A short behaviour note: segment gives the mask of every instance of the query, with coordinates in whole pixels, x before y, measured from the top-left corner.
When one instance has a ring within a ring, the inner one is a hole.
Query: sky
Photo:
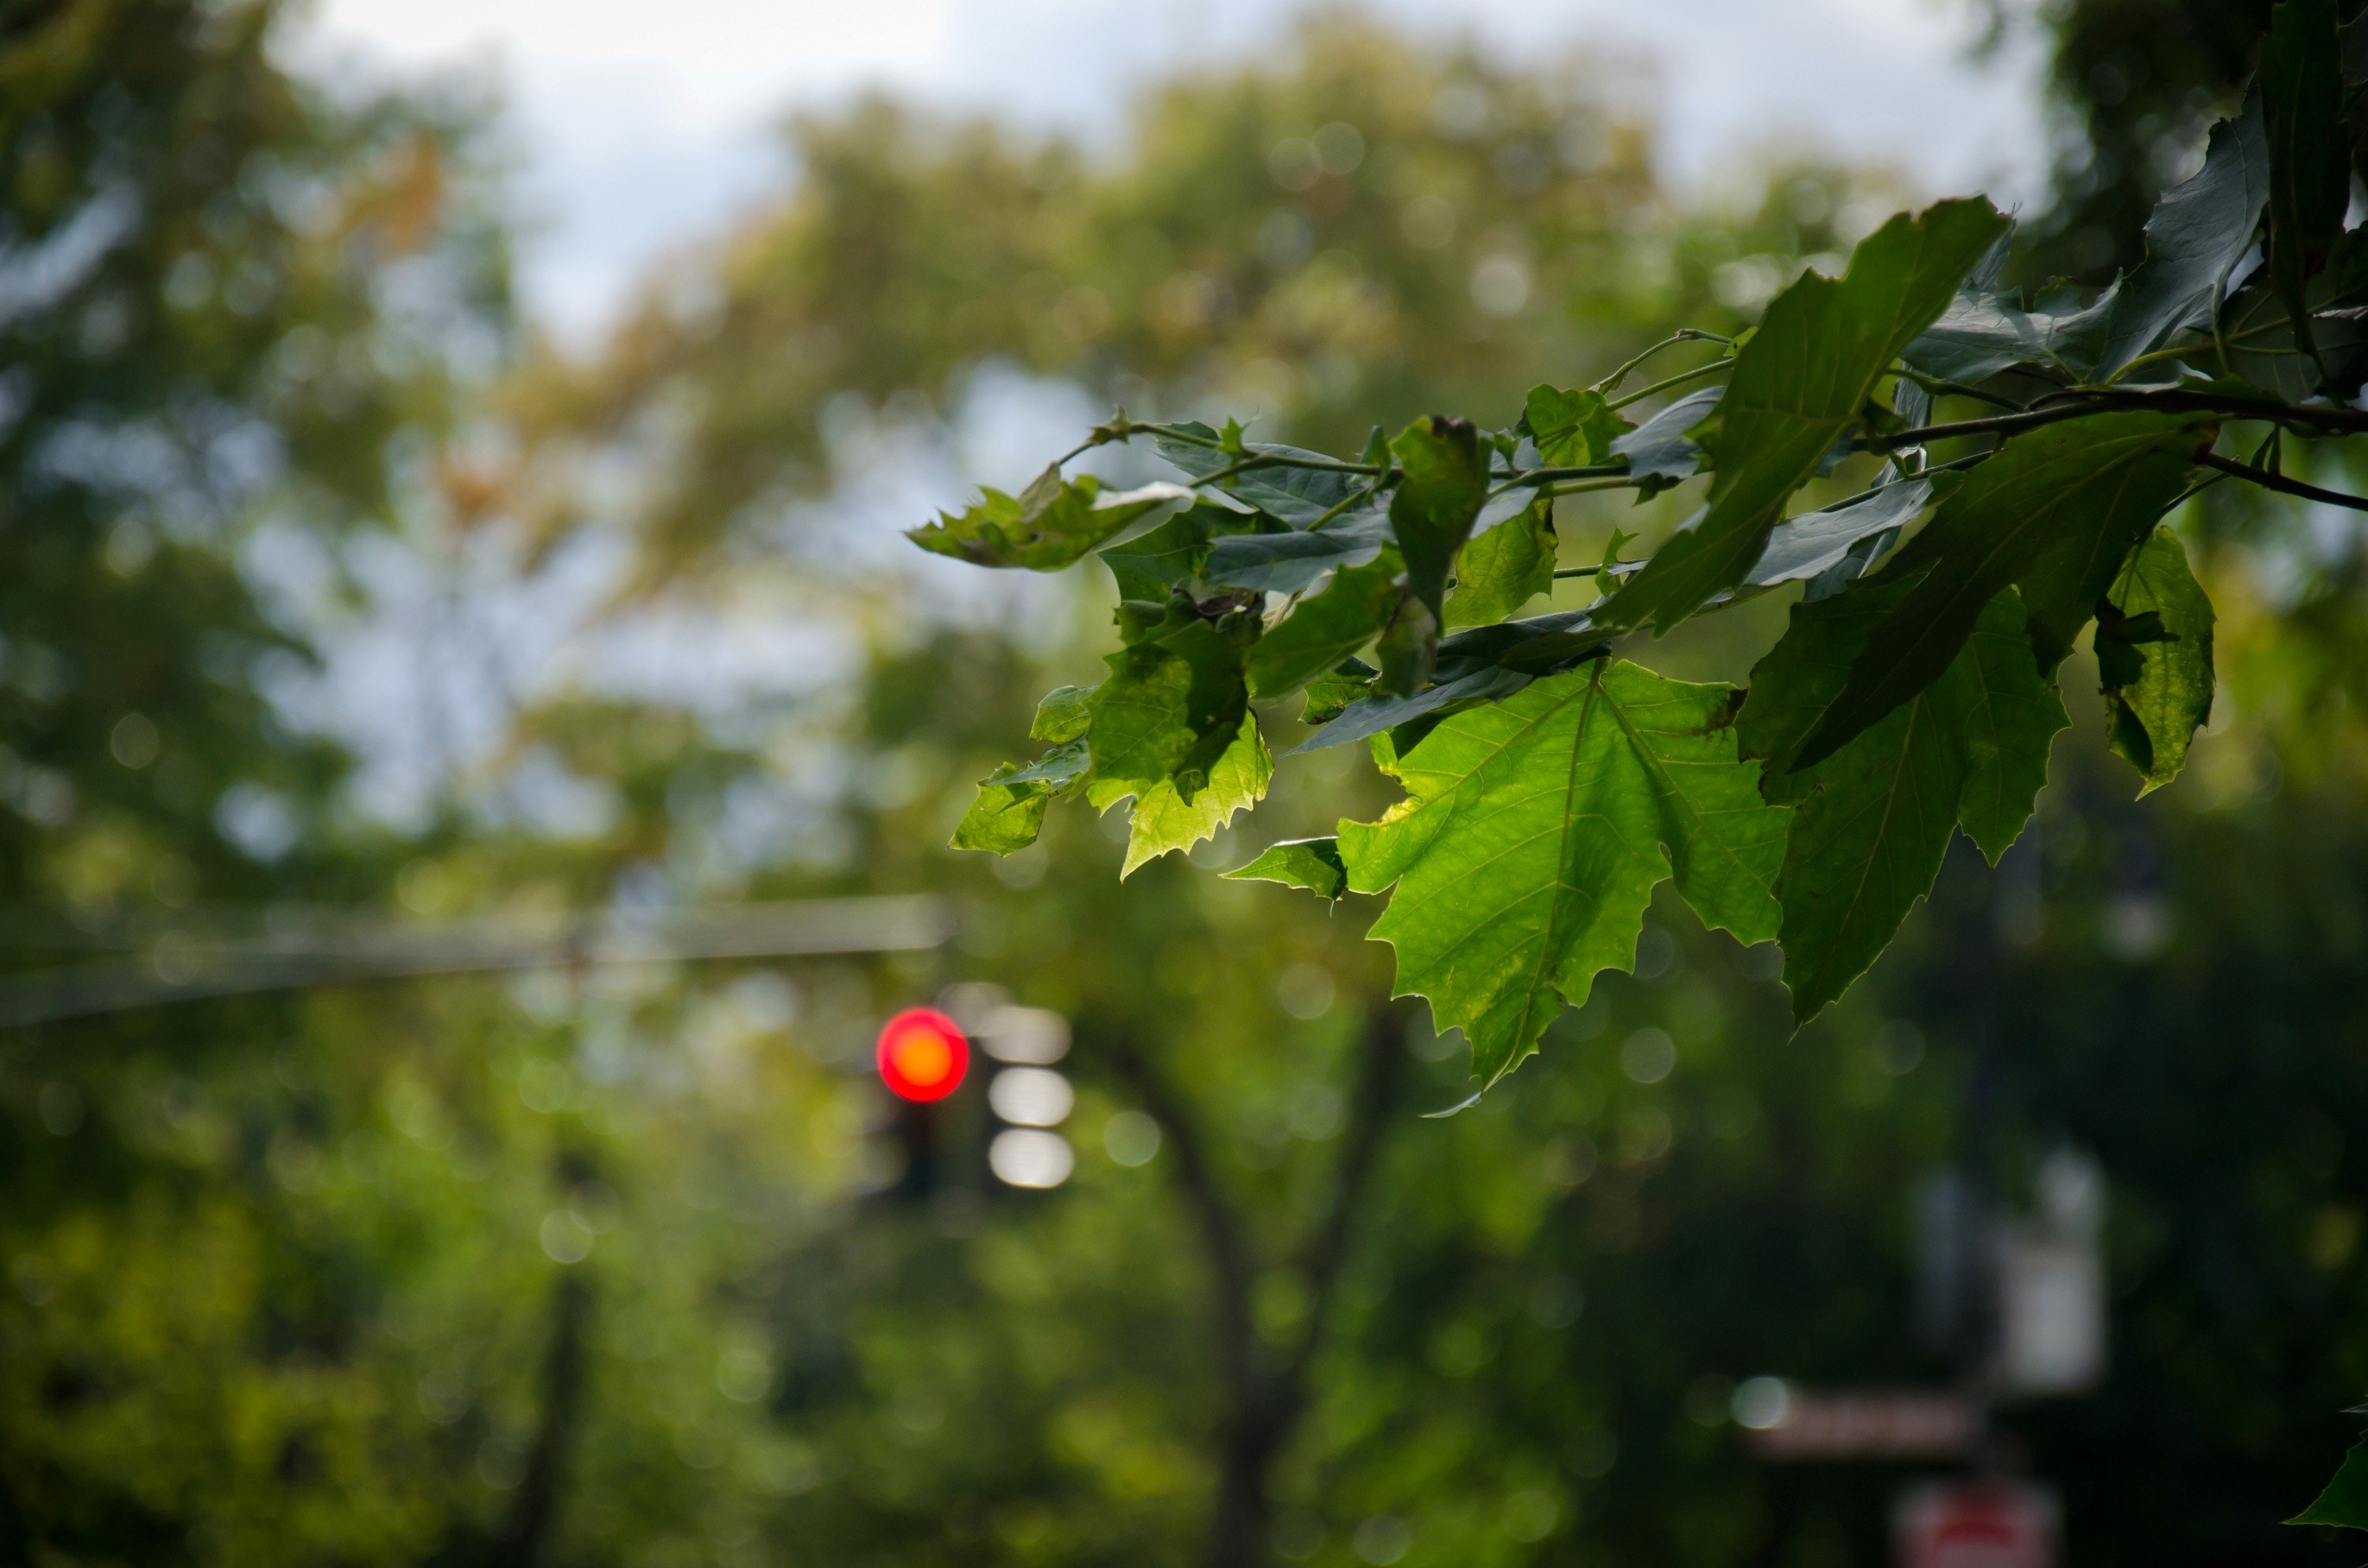
[[[406,74],[457,66],[490,74],[502,91],[529,232],[520,260],[525,303],[565,342],[588,347],[655,260],[718,231],[783,176],[773,129],[791,110],[828,108],[870,87],[1113,146],[1124,134],[1131,90],[1144,80],[1190,65],[1242,57],[1282,35],[1305,6],[1297,0],[323,0],[297,61],[323,72]],[[2047,152],[2032,50],[2017,42],[1985,62],[1971,59],[1972,0],[1366,0],[1354,7],[1423,35],[1473,37],[1487,51],[1529,60],[1599,50],[1662,113],[1664,176],[1683,189],[1738,180],[1774,150],[1814,150],[1892,164],[1930,194],[1985,190],[2004,201],[2037,199]]]

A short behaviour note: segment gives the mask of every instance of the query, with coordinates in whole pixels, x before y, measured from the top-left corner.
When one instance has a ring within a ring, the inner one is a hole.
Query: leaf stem
[[[1700,329],[1684,328],[1651,346],[1622,364],[1610,375],[1593,385],[1592,391],[1608,395],[1630,373],[1661,350],[1687,342],[1709,341],[1731,347],[1735,340]]]
[[[1732,366],[1736,357],[1726,354],[1693,369],[1665,379],[1619,398],[1608,401],[1605,407],[1615,411],[1652,395]]]

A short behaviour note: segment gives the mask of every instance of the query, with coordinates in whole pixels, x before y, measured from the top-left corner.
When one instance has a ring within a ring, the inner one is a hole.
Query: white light
[[[990,1144],[988,1155],[990,1168],[998,1178],[1010,1186],[1033,1188],[1051,1188],[1065,1181],[1074,1168],[1075,1155],[1066,1141],[1057,1133],[1030,1129],[1009,1129],[998,1134]]]
[[[1731,1411],[1738,1425],[1751,1430],[1768,1430],[1782,1426],[1791,1412],[1793,1401],[1790,1387],[1782,1380],[1770,1377],[1755,1377],[1745,1381],[1736,1389],[1732,1397]]]
[[[1018,1067],[999,1072],[988,1085],[988,1100],[995,1114],[1006,1122],[1027,1127],[1053,1127],[1065,1119],[1074,1107],[1074,1090],[1062,1074],[1043,1068]]]
[[[1070,1047],[1070,1026],[1062,1015],[1048,1009],[1007,1005],[994,1008],[980,1023],[976,1031],[980,1043],[988,1055],[1001,1062],[1045,1067],[1064,1058]]]

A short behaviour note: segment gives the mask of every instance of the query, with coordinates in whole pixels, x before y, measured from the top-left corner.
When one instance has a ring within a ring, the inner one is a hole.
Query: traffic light
[[[951,1017],[931,1008],[916,1007],[899,1011],[882,1027],[874,1053],[881,1082],[894,1097],[893,1130],[900,1157],[896,1175],[885,1195],[908,1200],[925,1199],[936,1188],[940,1174],[939,1105],[958,1091],[967,1074],[970,1049],[964,1032]]]
[[[987,1103],[997,1125],[986,1147],[989,1170],[1002,1184],[1021,1188],[1046,1189],[1064,1184],[1075,1167],[1074,1151],[1057,1129],[1073,1109],[1075,1096],[1068,1080],[1053,1066],[1066,1055],[1071,1038],[1067,1019],[1051,1010],[1004,1005],[992,1009],[980,1020],[979,1036],[983,1050],[1001,1065],[987,1084]]]
[[[959,1088],[967,1073],[969,1058],[968,1041],[960,1026],[944,1013],[919,1006],[897,1013],[882,1029],[875,1057],[882,1082],[898,1099],[925,1105],[945,1098]]]

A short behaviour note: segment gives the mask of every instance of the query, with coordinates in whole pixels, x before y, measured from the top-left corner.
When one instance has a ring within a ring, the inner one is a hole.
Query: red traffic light
[[[894,1015],[882,1028],[877,1047],[877,1064],[882,1081],[892,1093],[905,1100],[924,1103],[939,1100],[953,1093],[964,1079],[969,1061],[969,1045],[960,1027],[945,1014],[928,1008],[910,1008]]]

